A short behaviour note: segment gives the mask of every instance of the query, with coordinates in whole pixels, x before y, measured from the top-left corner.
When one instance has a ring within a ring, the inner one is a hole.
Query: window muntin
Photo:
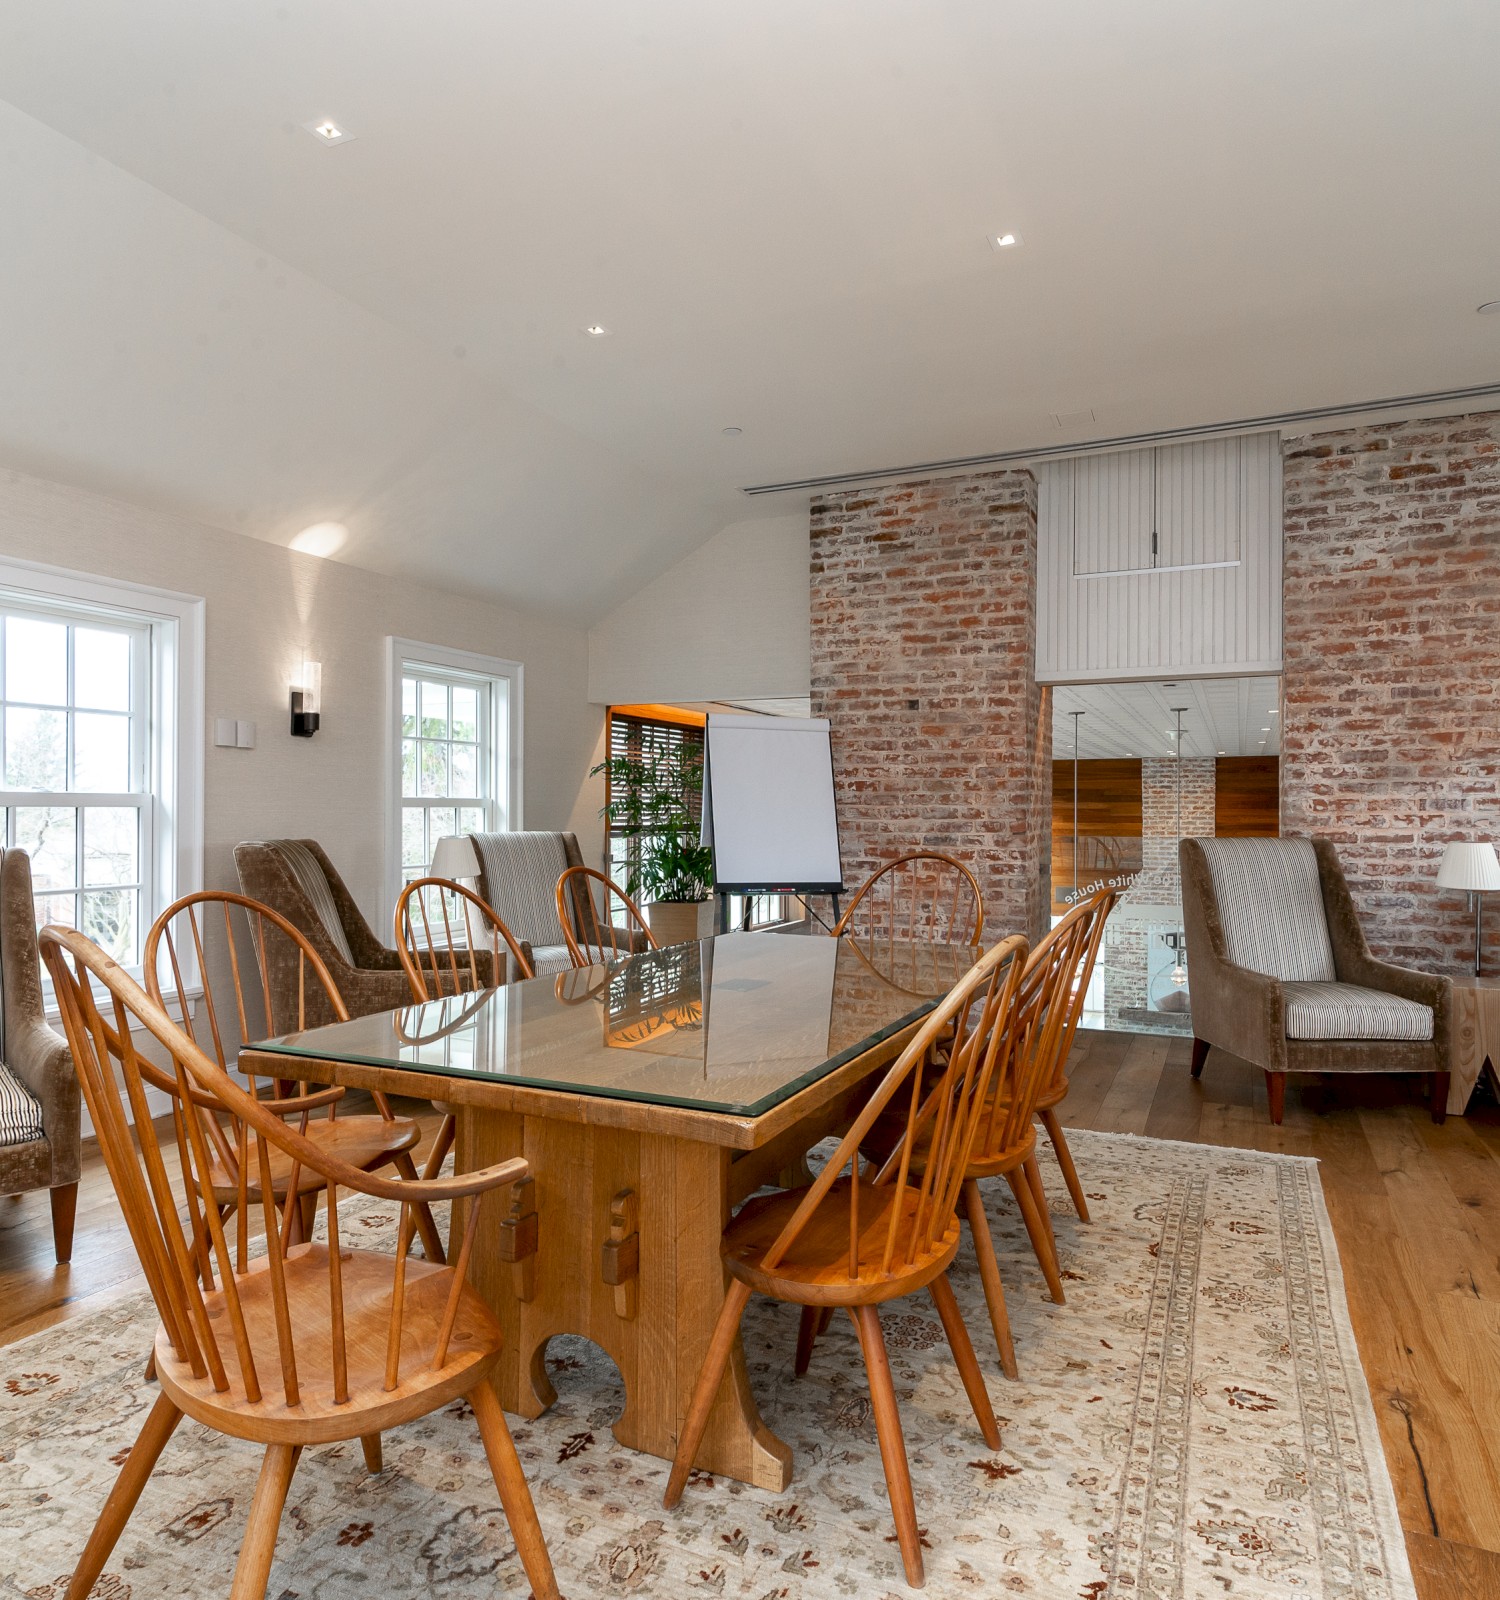
[[[508,779],[503,769],[509,745],[510,680],[486,677],[413,661],[404,661],[400,681],[400,881],[402,885],[426,874],[438,840],[448,835],[505,829]]]

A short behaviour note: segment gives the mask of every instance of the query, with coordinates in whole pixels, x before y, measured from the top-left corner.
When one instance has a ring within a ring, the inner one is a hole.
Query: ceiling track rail
[[[1389,410],[1500,397],[1500,382],[1463,388],[1353,402],[1204,425],[1131,434],[1102,439],[1036,446],[1012,450],[741,487],[742,494],[757,496],[858,485],[884,479],[944,474],[1011,464],[1239,434]]]

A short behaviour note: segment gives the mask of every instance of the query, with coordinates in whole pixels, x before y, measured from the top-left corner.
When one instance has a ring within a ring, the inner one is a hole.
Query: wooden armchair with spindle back
[[[606,963],[631,954],[660,948],[637,904],[611,879],[592,868],[576,865],[559,876],[555,891],[558,916],[574,968]]]
[[[446,996],[480,992],[513,981],[529,980],[535,975],[530,954],[492,907],[476,894],[451,880],[428,876],[409,882],[398,899],[394,919],[396,947],[410,985],[412,1000],[420,1004]],[[425,1178],[437,1176],[456,1136],[456,1115],[447,1103],[433,1102],[443,1116],[424,1171]]]
[[[982,935],[984,916],[983,900],[977,879],[968,867],[953,857],[940,852],[912,851],[880,867],[858,890],[831,932],[836,937],[850,932],[868,940],[920,939],[958,945],[977,945]]]
[[[184,1414],[221,1433],[266,1446],[232,1587],[237,1600],[264,1595],[285,1499],[301,1450],[309,1445],[360,1438],[370,1471],[381,1469],[381,1432],[468,1398],[527,1574],[538,1600],[557,1600],[558,1591],[528,1488],[490,1379],[502,1345],[498,1322],[464,1278],[484,1197],[527,1176],[524,1158],[437,1182],[389,1177],[347,1164],[243,1089],[106,954],[78,932],[49,926],[40,940],[99,1145],[161,1320],[154,1351],[161,1391],[73,1571],[68,1595],[86,1596],[102,1570],[163,1450]],[[292,1170],[314,1171],[327,1194],[327,1243],[292,1244],[275,1202],[271,1168],[278,1158]],[[344,1243],[339,1189],[399,1204],[396,1256]],[[451,1267],[408,1258],[420,1206],[459,1200],[466,1211],[461,1244]],[[242,1183],[231,1199],[235,1230],[244,1240],[257,1211],[265,1255],[249,1263],[233,1257],[222,1207],[219,1173],[226,1158],[226,1126],[244,1130],[238,1144],[259,1200]],[[133,1023],[145,1030],[166,1053],[170,1068],[155,1068],[135,1050]],[[147,1104],[148,1087],[170,1096],[170,1129],[162,1129]]]
[[[980,1429],[992,1450],[1001,1446],[994,1415],[947,1273],[960,1241],[957,1203],[997,1069],[1013,1032],[1011,1020],[1027,950],[1026,939],[1014,935],[986,953],[924,1020],[811,1187],[753,1198],[738,1212],[722,1238],[722,1256],[731,1281],[691,1402],[663,1504],[672,1508],[682,1495],[752,1291],[802,1306],[799,1363],[826,1311],[843,1306],[854,1321],[868,1376],[891,1505],[907,1578],[914,1587],[923,1583],[921,1544],[898,1410],[877,1304],[926,1288],[934,1301]],[[861,1172],[861,1147],[872,1127],[890,1109],[902,1120],[902,1135],[871,1179]],[[946,1042],[939,1072],[924,1071],[939,1039]],[[913,1159],[920,1140],[923,1160]]]
[[[176,994],[177,1024],[226,1071],[238,1067],[238,1046],[306,1028],[311,1017],[347,1022],[349,1014],[332,975],[309,938],[284,915],[245,896],[227,891],[203,891],[180,898],[159,916],[147,934],[142,961],[151,1000],[167,1009],[162,984],[168,980]],[[415,1119],[396,1116],[383,1093],[373,1092],[376,1114],[340,1115],[345,1089],[302,1084],[289,1095],[248,1075],[249,1091],[271,1115],[297,1119],[299,1133],[332,1157],[366,1172],[393,1165],[404,1178],[416,1177],[411,1151],[420,1143],[421,1131]],[[317,1170],[295,1165],[274,1151],[269,1168],[274,1199],[286,1205],[294,1239],[309,1236],[322,1180]],[[235,1125],[214,1171],[219,1204],[229,1206],[243,1193],[258,1202],[260,1175],[244,1159],[245,1128]],[[419,1233],[428,1258],[440,1262],[445,1258],[440,1236],[427,1207],[418,1212]],[[186,975],[195,967],[202,986],[202,1016],[195,1016]]]

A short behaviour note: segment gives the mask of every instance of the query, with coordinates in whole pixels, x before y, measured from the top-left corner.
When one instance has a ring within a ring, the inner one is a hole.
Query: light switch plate
[[[236,742],[238,749],[255,749],[256,737],[256,725],[254,721],[241,719],[235,724],[236,730]]]
[[[226,717],[214,717],[213,722],[213,732],[214,744],[219,747],[235,747],[237,742],[237,724],[235,719]]]

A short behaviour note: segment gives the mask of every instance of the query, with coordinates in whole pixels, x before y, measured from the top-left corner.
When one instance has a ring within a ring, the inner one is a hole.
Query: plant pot
[[[681,944],[713,936],[714,901],[707,900],[700,902],[679,902],[667,901],[650,903],[645,909],[646,918],[654,937],[661,946]]]

